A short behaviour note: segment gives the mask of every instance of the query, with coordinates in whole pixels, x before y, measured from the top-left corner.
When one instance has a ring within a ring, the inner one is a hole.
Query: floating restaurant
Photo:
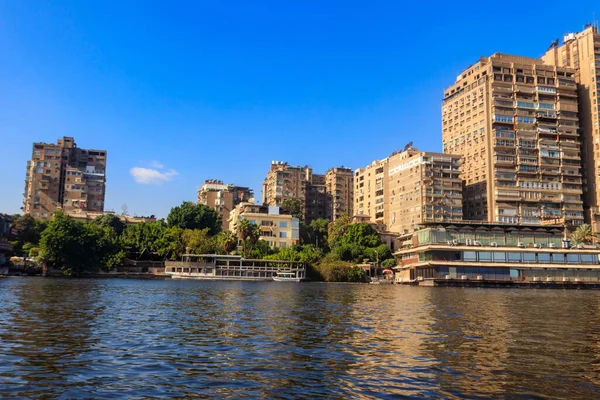
[[[208,254],[184,254],[180,261],[165,261],[165,273],[175,279],[225,280],[271,281],[279,275],[301,280],[306,278],[306,264],[302,262],[277,260],[245,259],[240,256]]]
[[[521,225],[517,226],[492,223],[462,221],[425,224],[412,234],[401,237],[401,248],[395,254],[399,264],[395,267],[395,282],[400,283],[433,286],[485,286],[491,284],[501,284],[501,286],[522,286],[533,283],[553,285],[600,286],[600,274],[599,251],[597,246],[572,246],[563,234],[561,226]]]

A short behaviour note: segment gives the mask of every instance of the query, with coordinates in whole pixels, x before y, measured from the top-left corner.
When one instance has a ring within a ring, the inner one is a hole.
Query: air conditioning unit
[[[492,242],[489,244],[493,247],[498,247],[498,243],[496,242]]]
[[[473,244],[475,246],[480,246],[482,245],[480,241],[474,241]]]
[[[541,281],[540,280],[540,278],[539,277],[535,277],[534,275],[533,280],[535,282]]]
[[[468,276],[466,275],[461,275],[460,279],[463,280],[467,280],[468,278]]]
[[[472,240],[470,239],[466,239],[466,244],[467,246],[471,246],[472,244]]]
[[[557,247],[555,243],[550,243],[549,246],[549,248],[556,248]]]
[[[483,280],[483,276],[481,275],[477,275],[477,280]]]
[[[522,242],[518,242],[518,247],[521,248],[525,248],[525,244]]]

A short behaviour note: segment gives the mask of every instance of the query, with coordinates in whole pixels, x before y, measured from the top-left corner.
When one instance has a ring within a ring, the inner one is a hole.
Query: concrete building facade
[[[229,217],[231,212],[238,203],[245,202],[252,202],[254,198],[253,192],[250,188],[238,186],[231,184],[225,184],[219,180],[210,179],[205,181],[203,185],[198,191],[198,195],[197,200],[198,204],[203,204],[213,209],[221,216],[222,224],[222,230],[227,230],[229,226]]]
[[[458,220],[462,219],[462,183],[460,175],[461,156],[455,155],[425,152],[408,147],[384,159],[375,161],[367,167],[355,171],[354,180],[354,214],[369,216],[372,221],[385,227],[386,231],[401,233],[413,232],[422,222]]]
[[[330,220],[335,220],[344,215],[353,216],[353,172],[351,168],[347,168],[343,167],[332,168],[327,171],[325,175],[325,182],[326,192],[331,196],[331,200],[328,204],[327,215]]]
[[[285,200],[292,199],[300,200],[305,221],[309,224],[313,219],[322,218],[332,220],[344,214],[351,215],[352,209],[353,188],[352,183],[352,170],[343,167],[330,169],[326,174],[314,174],[312,168],[308,167],[292,166],[285,162],[273,161],[262,188],[262,204],[273,206],[280,206]]]
[[[280,214],[280,209],[276,206],[263,206],[251,203],[241,202],[234,208],[230,214],[228,223],[229,223],[228,229],[235,233],[236,231],[238,222],[242,219],[247,219],[261,228],[261,234],[260,239],[266,241],[271,248],[286,247],[290,247],[299,243],[299,219],[286,214]]]
[[[597,25],[588,24],[582,32],[564,35],[563,42],[559,45],[558,38],[541,58],[545,64],[573,68],[575,72],[575,79],[578,85],[578,108],[580,125],[583,173],[583,179],[584,209],[586,222],[590,223],[595,232],[600,232],[600,36]]]
[[[102,212],[104,208],[106,177],[106,164],[107,154],[106,150],[87,150],[78,148],[72,137],[64,137],[55,144],[41,143],[33,143],[32,157],[27,163],[23,210],[25,214],[29,214],[36,218],[49,219],[57,209],[63,209],[67,212],[78,210],[97,212]]]
[[[463,207],[465,219],[516,224],[540,224],[543,220],[551,218],[561,219],[571,227],[583,223],[582,180],[576,81],[574,69],[546,65],[539,59],[514,56],[497,53],[489,57],[484,57],[461,73],[454,84],[445,90],[442,108],[442,136],[444,153],[464,155],[462,177],[464,182]]]

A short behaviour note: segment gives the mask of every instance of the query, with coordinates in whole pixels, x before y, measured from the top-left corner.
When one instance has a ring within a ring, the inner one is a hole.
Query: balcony
[[[567,121],[573,121],[577,122],[579,119],[576,113],[562,112],[558,114],[559,122],[564,120]]]
[[[557,114],[556,111],[540,111],[536,112],[536,117],[546,119],[555,119],[557,118]]]
[[[562,155],[562,159],[575,160],[580,160],[581,158],[579,154],[571,154],[563,153]]]
[[[513,191],[503,190],[496,190],[495,192],[496,200],[499,201],[519,201],[521,198],[520,192],[517,190]]]
[[[491,86],[492,86],[492,92],[507,93],[512,93],[513,91],[513,85],[511,84],[503,83],[495,81],[494,81]]]
[[[494,142],[494,146],[498,148],[514,148],[515,146],[515,140],[499,139],[495,139]]]
[[[557,108],[559,111],[578,112],[578,106],[576,102],[574,102],[566,100],[559,100],[557,103]]]
[[[523,85],[522,84],[518,84],[516,85],[515,86],[514,91],[520,93],[534,94],[536,91],[535,87]]]
[[[566,178],[571,177],[581,177],[582,175],[580,171],[579,170],[567,169],[564,168],[564,166],[562,171],[563,177],[563,182]]]
[[[503,165],[512,165],[514,166],[516,162],[516,157],[514,156],[501,156],[499,155],[494,157],[494,160],[496,164]]]
[[[575,185],[581,185],[582,183],[582,179],[580,178],[572,178],[571,176],[565,177],[567,176],[563,176],[563,183]]]

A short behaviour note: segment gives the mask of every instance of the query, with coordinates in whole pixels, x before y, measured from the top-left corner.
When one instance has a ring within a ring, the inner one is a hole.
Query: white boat
[[[181,261],[165,261],[165,274],[171,276],[172,279],[222,280],[270,281],[278,274],[286,279],[279,279],[283,281],[296,281],[305,277],[306,265],[302,262],[279,260],[263,260],[245,259],[239,256],[208,254],[183,254]],[[285,269],[286,272],[277,272]]]
[[[286,272],[278,272],[273,274],[272,278],[274,281],[281,282],[300,282],[304,279],[296,276],[296,273]]]

